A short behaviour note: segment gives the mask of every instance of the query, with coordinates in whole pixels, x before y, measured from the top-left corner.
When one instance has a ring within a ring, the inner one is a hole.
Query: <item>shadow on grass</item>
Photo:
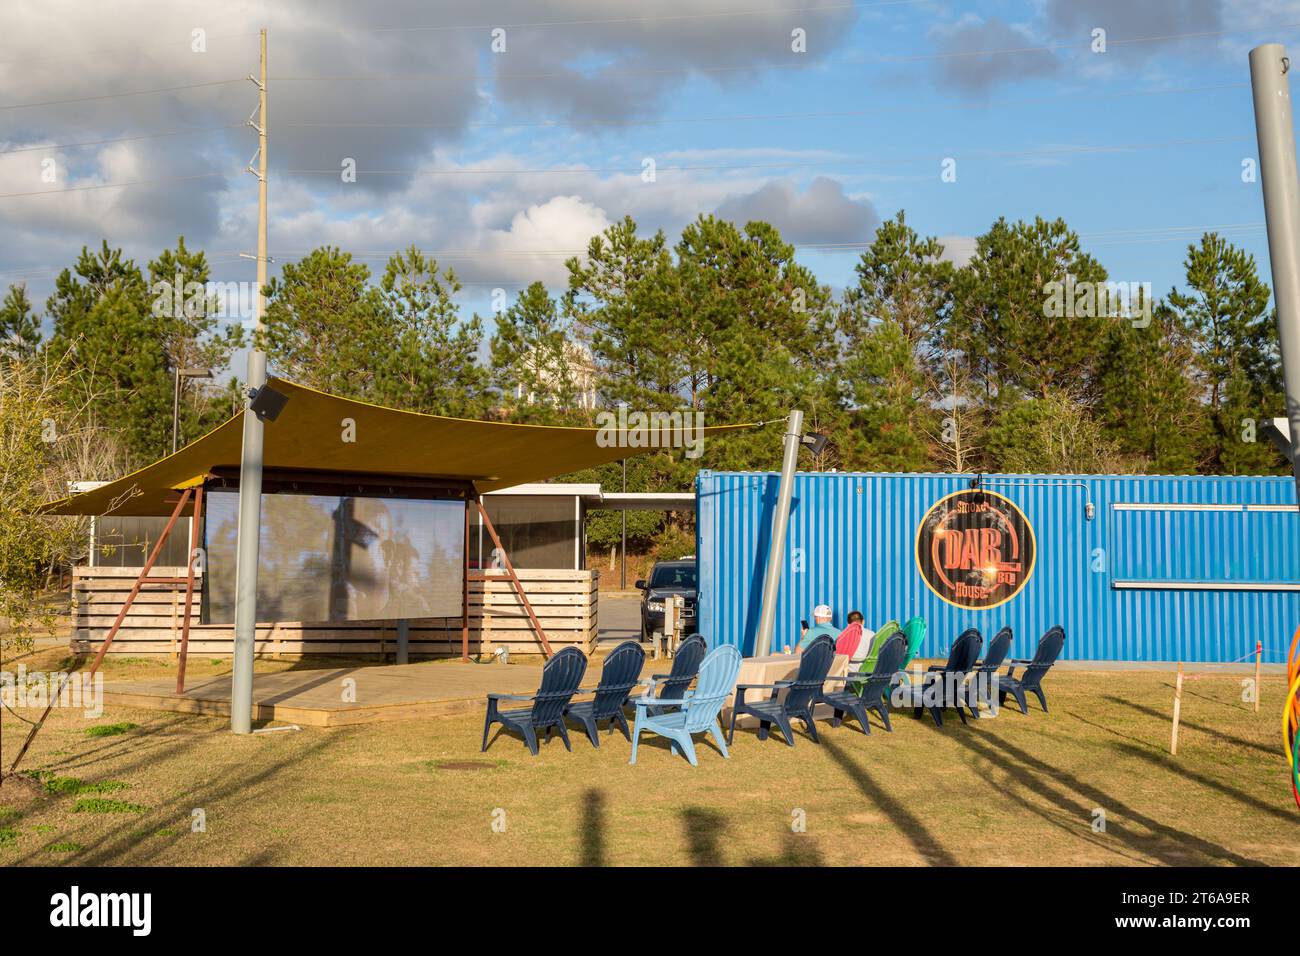
[[[1283,809],[1243,792],[1220,781],[1189,769],[1176,758],[1161,751],[1153,753],[1128,745],[1120,745],[1120,749],[1128,755],[1146,762],[1158,768],[1179,776],[1192,783],[1213,790],[1244,805],[1249,809],[1267,814],[1281,820],[1295,822],[1295,813],[1287,809]]]
[[[1060,807],[1072,807],[1081,827],[1089,825],[1094,807],[1104,809],[1107,815],[1107,836],[1115,838],[1135,852],[1155,857],[1167,865],[1188,865],[1193,852],[1220,862],[1238,865],[1264,865],[1259,861],[1245,857],[1211,841],[1156,820],[1097,787],[1084,782],[1071,772],[1052,765],[993,734],[981,734],[977,722],[974,726],[950,728],[959,732],[949,734],[952,740],[1005,772],[1011,785],[1048,798]],[[1136,823],[1156,836],[1145,836],[1124,826],[1124,819]],[[986,779],[987,784],[1005,798],[1008,792]],[[928,726],[936,733],[947,734],[951,729]],[[1150,759],[1150,755],[1126,746],[1122,748]]]
[[[726,818],[721,812],[709,808],[693,807],[686,807],[681,810],[681,815],[688,855],[692,865],[700,867],[715,867],[724,865],[720,845],[720,841],[728,826]]]
[[[697,867],[721,867],[727,865],[721,849],[728,827],[726,815],[712,808],[687,807],[680,811],[690,864]],[[776,856],[749,858],[744,865],[769,867],[821,866],[823,862],[821,854],[816,845],[810,838],[787,831],[783,838],[780,852]]]
[[[1073,711],[1064,711],[1065,715],[1077,720],[1095,729],[1105,732],[1136,744],[1158,750],[1158,745],[1121,732],[1113,728],[1089,719]]]
[[[159,840],[156,849],[145,844],[149,834],[168,824],[183,827],[184,835],[180,839],[211,839],[212,835],[189,834],[189,822],[193,808],[202,807],[206,810],[208,823],[220,826],[220,817],[213,812],[222,801],[235,797],[238,803],[257,802],[262,788],[275,785],[274,777],[302,762],[310,760],[338,744],[345,743],[349,735],[340,731],[322,737],[305,749],[295,749],[262,766],[226,772],[220,781],[206,787],[191,788],[152,807],[143,815],[146,825],[138,815],[127,815],[119,822],[115,820],[108,834],[93,832],[89,823],[59,833],[60,842],[83,842],[88,848],[67,862],[82,866],[119,864],[128,860],[134,864],[148,865],[171,844]],[[192,750],[207,734],[197,734],[166,754],[169,759],[177,758]],[[157,755],[152,751],[127,765],[113,768],[115,774],[127,775],[135,765],[157,762]],[[41,846],[21,858],[17,862],[52,863]],[[255,854],[241,861],[239,865],[251,865],[254,860],[266,860],[279,851],[264,846]]]
[[[927,863],[932,865],[955,866],[958,862],[918,818],[874,780],[866,767],[859,763],[837,742],[824,735],[822,747],[845,772],[862,793],[893,821],[895,825]]]
[[[783,838],[781,853],[774,857],[753,858],[748,861],[748,866],[763,867],[819,867],[823,865],[823,859],[816,845],[806,836],[797,835],[793,832],[787,832]]]
[[[1179,721],[1181,726],[1206,734],[1224,742],[1258,751],[1272,757],[1275,753],[1274,748],[1250,741],[1225,733],[1221,730],[1191,721],[1186,718],[1185,707]],[[1172,720],[1172,711],[1167,713],[1148,706],[1106,694],[1102,699],[1159,719],[1166,724],[1170,724]]]
[[[581,851],[579,865],[586,867],[601,867],[606,865],[606,854],[604,833],[606,827],[604,794],[600,790],[590,789],[583,794],[581,810],[579,839]]]

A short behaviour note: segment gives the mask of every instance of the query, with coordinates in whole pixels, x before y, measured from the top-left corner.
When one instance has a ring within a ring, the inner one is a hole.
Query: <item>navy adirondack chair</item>
[[[888,711],[887,696],[908,650],[908,640],[900,633],[896,633],[879,649],[873,672],[860,684],[861,696],[848,686],[829,692],[819,688],[813,705],[821,703],[833,708],[832,726],[838,728],[847,712],[857,718],[865,734],[871,734],[867,713],[871,709],[877,712],[887,732],[892,732]],[[828,678],[828,681],[848,681],[861,679],[860,672],[849,676]]]
[[[705,638],[697,633],[687,638],[677,649],[674,655],[670,673],[652,675],[651,679],[654,683],[646,694],[653,697],[656,687],[659,691],[658,698],[664,701],[681,700],[685,692],[696,677],[702,662],[708,650]],[[657,708],[652,706],[648,713],[653,714],[670,712],[672,708]]]
[[[557,728],[567,749],[572,749],[564,722],[564,710],[579,688],[587,666],[587,659],[577,648],[570,646],[562,649],[545,664],[540,688],[534,695],[488,694],[482,749],[485,752],[489,744],[488,737],[492,724],[501,723],[503,727],[521,733],[532,754],[538,754],[537,731],[546,730],[548,740],[551,728]],[[498,703],[503,700],[533,701],[530,707],[501,711]]]
[[[760,721],[758,738],[765,741],[772,725],[776,723],[789,747],[795,745],[790,720],[796,716],[803,721],[813,741],[819,743],[812,715],[816,697],[825,682],[834,657],[834,646],[829,636],[824,635],[815,639],[802,653],[798,672],[793,680],[779,681],[774,684],[737,684],[729,729],[728,740],[733,740],[736,719],[739,715],[748,714],[757,717]],[[745,698],[747,690],[772,689],[772,694],[767,700],[747,702]],[[788,689],[784,700],[778,700],[780,689]]]
[[[965,680],[975,665],[983,641],[978,629],[970,628],[962,633],[952,645],[947,662],[943,665],[932,665],[924,676],[921,686],[912,688],[913,696],[914,716],[919,718],[924,710],[928,710],[939,727],[943,722],[942,711],[949,707],[955,708],[963,723],[967,723],[963,705],[974,713],[974,708],[968,701]]]
[[[638,642],[629,640],[616,647],[606,658],[598,686],[593,690],[579,689],[578,694],[593,693],[594,699],[570,703],[564,710],[565,717],[581,723],[594,747],[599,747],[598,724],[601,720],[608,720],[611,734],[616,722],[627,739],[631,739],[629,727],[623,711],[631,692],[640,682],[640,674],[646,655]]]
[[[692,735],[707,731],[713,736],[724,758],[730,758],[718,719],[721,708],[736,682],[742,658],[738,648],[725,644],[710,652],[699,665],[696,688],[684,691],[681,699],[665,704],[661,698],[646,696],[635,699],[636,713],[632,741],[631,765],[636,763],[639,738],[643,732],[657,733],[670,739],[672,753],[683,752],[692,766],[698,765]]]
[[[1027,713],[1026,692],[1033,692],[1039,700],[1044,712],[1048,710],[1041,684],[1043,678],[1062,652],[1065,635],[1063,628],[1057,625],[1049,629],[1039,640],[1034,657],[1030,660],[1012,660],[1006,675],[999,678],[998,688],[1000,701],[1004,701],[1008,693],[1015,697],[1023,714]],[[1016,666],[1026,666],[1020,678],[1013,677]]]
[[[1012,627],[1005,626],[989,641],[983,660],[976,662],[969,690],[974,696],[976,704],[983,703],[988,705],[991,710],[996,710],[990,692],[996,680],[1000,682],[996,675],[997,670],[1002,666],[1010,650],[1013,639]]]

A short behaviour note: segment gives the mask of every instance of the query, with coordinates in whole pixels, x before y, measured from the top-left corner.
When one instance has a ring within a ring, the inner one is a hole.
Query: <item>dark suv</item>
[[[644,592],[641,605],[642,640],[647,641],[653,633],[662,633],[664,625],[664,598],[680,593],[684,599],[682,617],[683,633],[688,635],[694,632],[696,617],[697,589],[697,568],[695,559],[690,557],[671,561],[659,561],[653,566],[649,582],[643,579],[636,581],[635,586]]]

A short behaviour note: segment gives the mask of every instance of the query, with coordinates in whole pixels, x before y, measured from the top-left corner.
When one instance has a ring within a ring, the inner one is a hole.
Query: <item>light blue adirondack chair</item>
[[[630,764],[636,764],[639,736],[642,731],[657,733],[670,739],[674,755],[681,749],[692,766],[699,765],[691,736],[706,731],[711,733],[724,757],[729,755],[718,717],[725,700],[735,687],[742,659],[739,650],[733,646],[723,645],[711,650],[701,662],[695,688],[685,692],[680,701],[665,702],[663,698],[648,696],[633,699],[636,709]],[[653,715],[648,712],[649,707],[659,712]]]

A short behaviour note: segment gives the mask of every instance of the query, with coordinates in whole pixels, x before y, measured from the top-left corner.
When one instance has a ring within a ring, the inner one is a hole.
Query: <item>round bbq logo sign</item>
[[[982,490],[966,490],[947,496],[933,505],[919,524],[916,542],[916,559],[921,575],[930,589],[946,602],[967,609],[989,609],[1005,603],[1020,592],[1032,574],[1036,558],[1036,543],[1032,527],[1022,512],[1012,501],[998,494]]]

